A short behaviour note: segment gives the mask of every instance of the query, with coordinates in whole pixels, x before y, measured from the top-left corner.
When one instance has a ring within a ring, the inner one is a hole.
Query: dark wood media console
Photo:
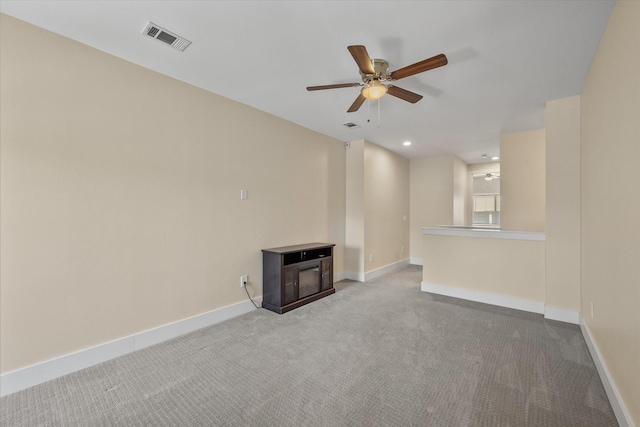
[[[268,249],[263,249],[263,298],[262,307],[281,314],[329,295],[335,293],[333,285],[333,248],[336,244],[322,243],[311,243],[306,244]]]

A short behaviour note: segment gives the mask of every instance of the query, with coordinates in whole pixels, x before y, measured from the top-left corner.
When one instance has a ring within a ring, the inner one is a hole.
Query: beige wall
[[[410,159],[410,255],[412,262],[422,263],[422,227],[445,225],[452,225],[454,220],[454,205],[453,201],[454,189],[454,156],[448,155],[444,156]]]
[[[640,48],[640,1],[617,1],[586,79],[581,97],[581,201],[582,223],[581,238],[582,314],[587,326],[633,423],[640,427],[640,195],[638,169],[640,158]]]
[[[363,140],[349,142],[349,147],[346,151],[346,224],[345,247],[345,272],[347,277],[354,280],[363,280],[365,260],[365,233],[364,218],[365,214],[364,205],[364,157],[365,141]]]
[[[365,273],[375,270],[408,258],[409,254],[409,160],[365,140],[364,163],[364,188],[365,200],[364,204],[365,254]]]
[[[546,191],[546,305],[576,312],[580,312],[580,96],[567,98],[546,102]]]
[[[409,160],[401,156],[367,141],[359,140],[350,142],[347,152],[346,193],[347,205],[345,264],[346,276],[354,280],[364,281],[367,273],[409,258]]]
[[[510,298],[536,303],[543,304],[545,292],[545,241],[514,240],[472,237],[457,237],[425,234],[423,238],[424,263],[423,268],[423,283],[496,296]]]
[[[21,22],[1,14],[0,36],[1,138],[0,370],[4,373],[68,353],[246,300],[238,276],[249,274],[251,294],[261,295],[261,248],[315,241],[336,242],[335,273],[342,273],[345,226],[345,152],[343,143]],[[248,189],[248,200],[240,201],[240,189]]]
[[[466,209],[467,191],[468,180],[467,177],[467,165],[461,160],[454,156],[453,161],[453,220],[452,225],[466,225],[467,218],[466,217],[467,213]]]
[[[501,228],[505,230],[526,231],[545,231],[545,129],[541,129],[500,135],[501,176]]]

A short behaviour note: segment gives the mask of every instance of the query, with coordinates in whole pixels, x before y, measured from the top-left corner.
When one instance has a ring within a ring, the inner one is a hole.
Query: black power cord
[[[257,306],[257,305],[251,297],[248,292],[247,288],[247,284],[245,283],[243,287],[244,288],[247,295],[255,307],[257,309],[261,308]]]

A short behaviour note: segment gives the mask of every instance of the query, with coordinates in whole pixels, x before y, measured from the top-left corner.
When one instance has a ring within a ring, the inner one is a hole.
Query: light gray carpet
[[[613,426],[617,424],[578,326],[545,320],[539,315],[428,294],[420,291],[421,267],[411,266],[363,284],[347,281],[336,284],[336,294],[280,316],[262,309],[0,399],[0,424],[4,426],[397,426]]]

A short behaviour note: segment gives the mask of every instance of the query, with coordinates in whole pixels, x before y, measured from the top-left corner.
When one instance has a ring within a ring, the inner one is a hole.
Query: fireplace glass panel
[[[299,298],[303,298],[314,294],[319,292],[319,286],[320,268],[317,266],[312,268],[304,269],[299,270]]]

